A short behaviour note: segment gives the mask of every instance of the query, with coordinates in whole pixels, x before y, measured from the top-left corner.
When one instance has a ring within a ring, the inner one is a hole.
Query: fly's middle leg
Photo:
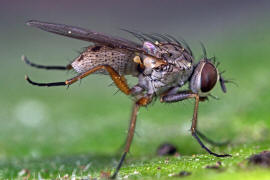
[[[133,138],[135,130],[137,117],[137,114],[139,110],[140,106],[136,101],[133,106],[130,122],[129,126],[128,135],[126,141],[125,149],[118,164],[114,173],[111,177],[112,179],[116,178],[117,175],[124,161],[126,156],[130,149],[130,148]]]

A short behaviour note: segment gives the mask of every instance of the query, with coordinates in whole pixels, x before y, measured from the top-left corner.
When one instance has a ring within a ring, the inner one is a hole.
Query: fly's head
[[[196,65],[192,75],[191,76],[190,83],[189,85],[192,92],[197,93],[202,97],[206,97],[214,88],[219,80],[221,87],[221,88],[224,93],[226,92],[226,88],[225,83],[226,81],[222,78],[221,73],[219,73],[217,68],[215,64],[210,60],[205,57],[199,61],[197,65]]]

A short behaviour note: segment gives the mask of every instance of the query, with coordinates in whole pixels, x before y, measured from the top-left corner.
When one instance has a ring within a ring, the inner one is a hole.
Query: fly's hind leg
[[[28,59],[27,57],[23,55],[21,58],[23,62],[24,62],[28,65],[32,67],[39,68],[39,69],[54,70],[71,70],[72,68],[71,64],[69,64],[66,66],[47,66],[34,63],[29,60]]]
[[[226,154],[217,154],[213,152],[205,146],[199,137],[199,134],[196,128],[197,128],[197,122],[198,110],[200,98],[198,94],[193,93],[189,91],[182,91],[184,92],[179,92],[176,94],[169,95],[165,95],[161,97],[161,102],[171,103],[180,101],[185,100],[190,98],[194,98],[195,99],[195,103],[193,115],[192,121],[191,132],[193,137],[197,140],[201,147],[207,151],[208,153],[217,157],[227,157],[232,155]],[[202,139],[204,139],[203,137]]]
[[[107,65],[100,65],[85,72],[75,77],[68,80],[62,82],[46,83],[38,83],[31,80],[30,79],[27,75],[26,78],[26,79],[30,84],[38,86],[45,86],[49,87],[54,86],[63,86],[70,85],[81,79],[82,79],[95,72],[102,69],[107,71],[116,85],[124,94],[128,95],[132,92],[131,91],[126,82],[126,78],[125,80],[124,76],[120,76],[111,66]]]

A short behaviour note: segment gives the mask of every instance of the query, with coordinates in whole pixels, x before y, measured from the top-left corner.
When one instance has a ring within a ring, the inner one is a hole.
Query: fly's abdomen
[[[113,48],[105,46],[96,45],[94,46],[90,46],[73,61],[71,65],[78,73],[82,73],[95,67],[102,65],[109,65],[121,75],[134,75],[137,73],[136,66],[132,59],[134,55],[134,53],[123,49]],[[101,70],[96,73],[108,74],[103,70]]]

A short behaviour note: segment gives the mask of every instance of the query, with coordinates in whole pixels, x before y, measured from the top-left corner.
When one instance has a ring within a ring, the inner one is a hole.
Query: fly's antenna
[[[238,87],[238,85],[234,80],[230,79],[224,79],[222,75],[222,74],[226,72],[224,71],[223,71],[219,73],[219,80],[222,91],[225,93],[227,92],[227,89],[225,84],[228,83],[234,84],[234,85]]]
[[[220,76],[219,80],[222,91],[225,93],[227,92],[227,89],[225,84],[226,82],[226,81],[220,74]]]

